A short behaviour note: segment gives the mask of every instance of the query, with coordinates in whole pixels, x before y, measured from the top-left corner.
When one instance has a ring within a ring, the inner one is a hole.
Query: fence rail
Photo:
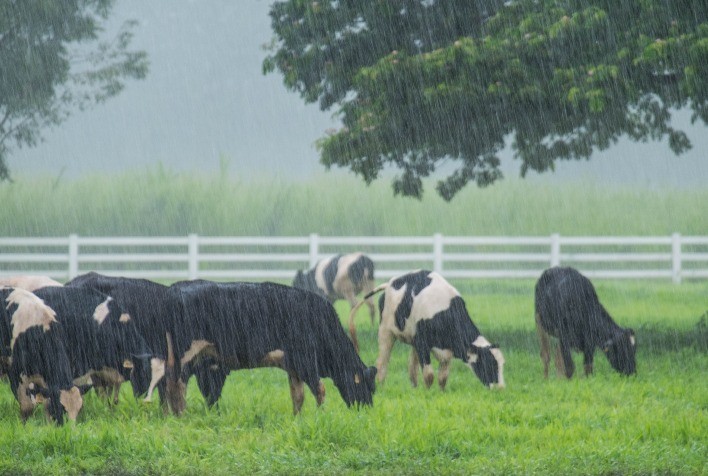
[[[559,235],[524,237],[445,236],[441,234],[428,236],[372,237],[365,236],[331,237],[314,234],[302,237],[211,237],[192,234],[180,237],[85,237],[76,235],[52,238],[0,238],[0,276],[40,274],[64,281],[91,270],[105,274],[167,280],[194,279],[257,280],[267,279],[291,280],[297,270],[311,267],[321,258],[339,253],[363,251],[375,261],[377,279],[386,279],[414,269],[427,268],[443,273],[447,278],[536,278],[548,266],[573,265],[592,278],[635,279],[670,279],[676,284],[685,279],[708,279],[708,236],[685,236],[675,233],[669,236],[614,236],[580,237]]]

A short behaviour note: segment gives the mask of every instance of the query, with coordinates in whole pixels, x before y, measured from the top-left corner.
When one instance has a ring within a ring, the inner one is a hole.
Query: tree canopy
[[[344,126],[317,141],[323,165],[348,168],[369,183],[390,166],[401,172],[393,181],[394,193],[421,197],[424,179],[445,163],[454,163],[455,170],[435,186],[442,197],[449,200],[470,181],[484,187],[501,178],[499,154],[509,138],[524,177],[528,169],[542,172],[553,168],[556,160],[589,158],[593,151],[607,149],[622,136],[637,141],[666,139],[677,155],[691,146],[685,133],[670,126],[671,110],[690,107],[695,119],[708,123],[708,9],[705,0],[670,2],[662,0],[617,1],[613,0],[402,0],[371,1],[347,0],[323,1],[290,0],[273,2],[270,13],[275,36],[263,64],[264,72],[280,71],[288,89],[298,92],[307,103],[319,101],[321,110],[336,110]]]
[[[61,123],[75,110],[80,110],[116,95],[123,89],[125,80],[131,78],[140,79],[146,77],[148,66],[145,52],[128,51],[134,22],[126,22],[115,37],[105,41],[99,37],[115,0],[0,0],[0,180],[9,179],[10,175],[5,159],[13,147],[34,146],[41,138],[41,132],[44,128]]]

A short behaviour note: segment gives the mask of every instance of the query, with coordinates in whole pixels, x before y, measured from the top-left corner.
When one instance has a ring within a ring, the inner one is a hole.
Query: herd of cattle
[[[326,397],[322,377],[331,379],[347,406],[372,405],[376,382],[384,381],[393,345],[397,339],[412,346],[408,367],[411,383],[416,386],[420,367],[427,388],[434,382],[431,354],[439,361],[438,384],[444,390],[452,358],[461,359],[486,387],[504,388],[504,358],[499,347],[486,339],[469,317],[463,298],[439,273],[421,270],[405,274],[375,287],[373,261],[359,253],[325,259],[306,272],[298,271],[292,287],[273,283],[220,283],[203,280],[182,281],[166,286],[149,280],[106,276],[91,271],[63,284],[45,277],[23,276],[0,279],[0,373],[6,374],[24,421],[41,402],[50,418],[61,424],[65,415],[75,421],[83,403],[82,395],[91,388],[117,404],[121,383],[130,381],[135,397],[150,401],[156,388],[164,411],[181,414],[186,406],[186,385],[192,374],[209,407],[219,400],[226,379],[231,370],[278,366],[288,374],[294,414],[301,410],[306,384],[320,406]],[[541,344],[541,356],[547,378],[550,358],[550,335],[558,339],[560,351],[555,363],[568,379],[574,372],[571,349],[583,352],[586,375],[592,373],[593,353],[599,346],[617,371],[630,376],[636,371],[635,356],[636,343],[633,331],[618,326],[602,306],[590,281],[572,268],[554,267],[543,272],[535,287],[535,317]],[[366,366],[359,357],[354,315],[365,302],[375,323],[374,295],[380,292],[377,366]],[[332,304],[337,299],[347,299],[351,305],[348,337]],[[364,292],[364,298],[357,303],[356,296]]]

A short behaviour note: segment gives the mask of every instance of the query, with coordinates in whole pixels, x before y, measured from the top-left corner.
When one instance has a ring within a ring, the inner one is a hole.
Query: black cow
[[[431,351],[440,363],[438,374],[438,384],[444,390],[449,372],[449,366],[453,357],[460,359],[471,368],[485,386],[504,388],[503,372],[504,358],[499,348],[488,341],[470,319],[464,301],[457,290],[436,272],[421,270],[392,278],[389,282],[378,287],[365,298],[385,290],[379,301],[381,320],[378,333],[379,355],[377,361],[378,379],[381,383],[385,379],[393,345],[397,339],[413,346],[409,361],[409,375],[413,386],[417,386],[418,368],[420,364],[426,386],[430,387],[434,379],[430,358]],[[358,348],[353,318],[358,306],[350,314],[350,332],[356,348]]]
[[[122,382],[130,380],[136,395],[144,393],[150,380],[150,365],[151,351],[138,330],[130,315],[111,297],[94,289],[85,289],[74,287],[53,287],[39,288],[33,292],[56,312],[56,318],[61,323],[75,383],[82,385],[93,385],[101,389],[111,389],[114,404],[118,402],[118,393]]]
[[[339,255],[319,261],[313,268],[305,272],[298,270],[293,282],[293,287],[304,289],[321,294],[332,302],[341,299],[346,299],[352,308],[357,304],[356,296],[362,292],[369,293],[374,289],[374,263],[370,258],[361,253],[352,253],[354,254]],[[374,324],[375,316],[375,307],[371,299],[366,299],[370,314],[371,323]]]
[[[613,368],[626,376],[636,373],[636,341],[633,329],[625,329],[617,325],[599,301],[594,287],[590,281],[575,269],[568,267],[554,267],[543,272],[535,286],[535,320],[541,343],[541,356],[544,367],[544,377],[548,378],[548,370],[550,358],[550,348],[549,335],[559,338],[561,359],[556,355],[556,366],[559,373],[563,373],[567,378],[571,378],[574,372],[574,365],[571,354],[571,349],[583,352],[585,376],[593,372],[593,361],[595,348],[599,347],[603,350]]]
[[[174,361],[178,368],[172,372],[169,368],[166,375],[181,375],[180,367],[193,366],[199,387],[210,405],[219,398],[228,371],[261,367],[279,367],[288,373],[294,414],[299,413],[304,399],[303,384],[307,385],[316,397],[318,405],[324,403],[325,391],[321,378],[328,377],[333,380],[347,406],[363,404],[371,405],[376,369],[366,367],[357,354],[342,327],[336,312],[331,304],[317,294],[273,283],[216,283],[205,281],[184,281],[171,286],[170,291],[175,297],[171,302],[180,302],[179,324],[171,338],[174,345]],[[168,383],[168,392],[174,390],[184,393],[184,383],[178,382]],[[167,396],[174,408],[184,401],[184,396]]]
[[[56,320],[54,311],[33,294],[25,289],[2,287],[0,291],[0,337],[3,360],[9,363],[8,377],[12,391],[19,403],[21,417],[24,422],[32,412],[36,404],[43,399],[46,413],[60,426],[63,422],[64,411],[70,419],[75,421],[83,403],[79,389],[74,385],[69,358],[61,330],[61,324]]]
[[[172,318],[168,311],[168,303],[167,286],[144,279],[105,276],[94,272],[78,276],[66,284],[67,287],[93,288],[112,297],[129,313],[139,332],[145,340],[153,355],[150,363],[152,379],[150,382],[140,382],[134,390],[139,395],[146,393],[145,401],[150,401],[155,388],[157,388],[162,405],[166,404],[165,396],[165,382],[164,377],[167,352],[166,334],[172,326]]]

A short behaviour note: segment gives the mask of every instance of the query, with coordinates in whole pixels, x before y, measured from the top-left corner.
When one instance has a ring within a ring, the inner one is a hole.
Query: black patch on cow
[[[370,258],[364,255],[361,255],[351,264],[348,270],[348,276],[351,281],[358,289],[362,284],[366,279],[374,279],[374,263]]]
[[[390,286],[397,290],[401,289],[405,285],[407,285],[404,296],[395,311],[395,323],[398,329],[403,330],[407,320],[410,315],[414,299],[425,287],[429,286],[432,281],[429,277],[430,271],[423,270],[418,272],[405,275],[393,281]],[[383,301],[380,301],[380,307],[382,305]],[[381,307],[380,310],[384,309]]]
[[[326,293],[331,296],[335,294],[334,287],[334,282],[338,271],[339,261],[342,255],[337,255],[330,260],[323,270],[323,275],[326,288]]]

